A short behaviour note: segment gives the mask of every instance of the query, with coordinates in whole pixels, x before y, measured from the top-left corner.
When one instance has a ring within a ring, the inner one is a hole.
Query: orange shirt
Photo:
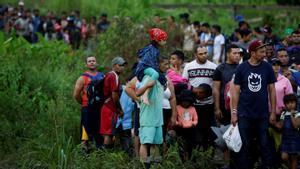
[[[180,105],[178,105],[176,106],[177,112],[177,118],[176,125],[177,125],[183,128],[190,128],[197,125],[198,121],[198,118],[197,113],[194,107],[193,106],[187,107],[189,108],[184,108]]]
[[[88,101],[87,92],[87,88],[90,82],[91,82],[91,78],[90,78],[86,76],[82,75],[83,81],[84,79],[84,84],[82,96],[82,107],[84,107],[88,106]],[[91,76],[95,76],[97,75],[97,71],[96,73],[91,73],[86,71],[85,73],[91,75]]]

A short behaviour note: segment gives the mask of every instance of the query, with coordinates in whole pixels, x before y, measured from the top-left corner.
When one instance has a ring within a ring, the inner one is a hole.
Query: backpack
[[[105,77],[103,73],[98,72],[95,77],[91,75],[86,73],[82,74],[82,76],[85,76],[91,79],[91,82],[87,85],[87,89],[88,107],[91,108],[98,108],[105,100],[103,87],[104,85],[104,77]]]

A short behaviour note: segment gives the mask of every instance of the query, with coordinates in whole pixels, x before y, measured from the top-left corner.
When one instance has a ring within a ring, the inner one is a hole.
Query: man
[[[238,155],[238,160],[237,167],[243,169],[249,169],[253,168],[253,153],[251,152],[253,143],[252,141],[256,138],[260,146],[263,168],[271,167],[271,157],[267,133],[269,121],[273,125],[276,119],[275,115],[276,103],[275,85],[276,79],[271,65],[262,60],[266,55],[266,51],[265,44],[257,40],[250,43],[248,50],[250,54],[250,59],[244,62],[238,66],[235,74],[233,87],[231,92],[232,94],[231,121],[234,126],[238,123],[239,130],[243,145]],[[268,104],[270,99],[270,106],[271,104],[270,114]]]
[[[218,25],[213,25],[212,28],[212,32],[215,36],[213,46],[213,61],[215,64],[219,64],[224,62],[225,58],[224,59],[225,49],[225,39],[223,35],[221,33],[221,27]]]
[[[108,17],[106,13],[102,13],[100,19],[99,23],[98,21],[97,27],[98,33],[102,33],[106,31],[108,29],[110,25],[110,21],[108,21],[107,17]]]
[[[164,94],[164,88],[158,80],[154,81],[147,74],[143,79],[141,83],[141,87],[136,91],[136,96],[141,96],[146,90],[151,89],[148,95],[148,100],[149,98],[150,105],[146,104],[142,101],[140,104],[140,115],[139,119],[140,121],[139,136],[141,145],[140,150],[140,154],[139,152],[141,162],[143,162],[146,168],[149,169],[150,167],[150,161],[153,159],[147,158],[149,155],[153,157],[155,161],[158,161],[157,157],[159,157],[158,146],[163,143],[163,133],[162,129],[163,123],[163,103],[162,105]],[[167,58],[159,57],[159,70],[161,73],[165,73],[169,67],[169,62]],[[150,154],[148,154],[148,149],[150,148]]]
[[[196,107],[198,117],[197,132],[195,135],[195,140],[197,144],[204,147],[208,147],[212,142],[211,135],[211,131],[210,127],[215,124],[214,110],[212,92],[211,93],[213,82],[213,75],[217,65],[211,62],[207,59],[208,55],[207,48],[204,46],[197,46],[195,49],[195,60],[187,64],[186,65],[183,71],[183,77],[187,79],[190,85],[194,87],[193,92],[197,95],[205,95],[204,99],[196,99],[196,102],[194,103],[195,109]],[[204,85],[209,92],[205,94],[202,89],[198,87]]]
[[[242,56],[243,54],[243,61],[244,61],[248,60],[250,56],[249,55],[247,52],[247,50],[251,40],[251,31],[247,29],[242,29],[244,30],[240,30],[239,33],[240,34],[239,41],[237,42],[233,42],[233,44],[234,44],[241,48],[243,51]]]
[[[81,130],[82,132],[81,137],[83,149],[88,152],[89,146],[88,141],[94,139],[96,142],[96,147],[100,147],[102,143],[102,139],[100,135],[99,134],[99,110],[101,106],[100,104],[100,107],[96,107],[94,108],[88,107],[88,102],[87,89],[92,80],[91,78],[100,79],[98,78],[103,78],[101,73],[97,71],[97,65],[98,65],[95,57],[93,56],[88,56],[86,59],[86,67],[88,70],[82,75],[77,79],[73,94],[74,99],[80,104],[82,105],[81,112]]]
[[[270,26],[266,26],[263,28],[263,32],[265,36],[264,39],[264,41],[262,42],[274,45],[277,45],[280,41],[280,40],[277,36],[272,33],[272,28]]]
[[[234,74],[237,67],[239,63],[241,58],[240,53],[240,49],[237,45],[231,44],[233,45],[228,46],[226,50],[227,59],[226,63],[223,63],[217,67],[214,73],[213,80],[213,93],[215,104],[215,115],[220,124],[225,125],[231,124],[230,123],[231,118],[230,113],[230,109],[226,108],[225,103],[225,99],[227,103],[228,101],[224,98],[228,96],[228,92],[232,83],[233,74]],[[227,148],[225,151],[224,149],[224,159],[227,163],[228,162],[230,161],[229,152]]]
[[[277,57],[281,63],[281,69],[282,73],[283,73],[288,70],[291,64],[291,61],[289,56],[285,48],[281,48],[277,50],[276,53]]]
[[[120,84],[119,75],[123,72],[124,68],[124,67],[127,63],[123,58],[118,56],[113,59],[111,63],[112,63],[112,71],[108,72],[105,77],[104,82],[104,95],[106,99],[101,110],[101,118],[100,134],[103,135],[104,139],[104,148],[110,149],[113,148],[113,143],[112,138],[115,133],[115,125],[117,121],[117,117],[119,116],[123,116],[123,113],[124,114],[119,101],[120,95],[119,96],[120,90]]]
[[[217,67],[214,73],[213,80],[213,90],[215,105],[215,115],[221,124],[225,125],[230,124],[231,117],[230,114],[230,110],[226,110],[225,105],[225,101],[224,97],[225,87],[232,79],[236,69],[239,63],[241,58],[240,55],[240,49],[237,45],[231,44],[233,45],[228,46],[226,56],[227,54],[227,61]]]
[[[211,59],[213,52],[213,39],[210,31],[210,27],[209,23],[203,23],[201,27],[203,32],[202,33],[199,38],[200,40],[200,44],[204,46],[206,46],[208,53],[209,58]]]

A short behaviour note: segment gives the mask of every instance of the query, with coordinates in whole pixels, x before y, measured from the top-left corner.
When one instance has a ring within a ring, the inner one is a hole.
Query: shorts
[[[163,137],[162,128],[161,126],[159,127],[140,127],[139,131],[140,143],[143,144],[162,144],[163,142]]]
[[[84,140],[88,140],[92,137],[94,137],[99,133],[100,119],[99,120],[100,113],[98,109],[96,110],[92,110],[87,107],[82,107],[81,110],[81,139]]]
[[[105,135],[111,135],[115,134],[115,128],[117,120],[117,115],[114,111],[109,108],[104,104],[101,110],[101,116],[100,121],[101,119],[100,126],[100,134]]]

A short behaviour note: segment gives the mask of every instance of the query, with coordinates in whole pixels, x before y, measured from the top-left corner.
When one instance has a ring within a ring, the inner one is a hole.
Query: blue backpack
[[[103,73],[99,72],[95,75],[97,76],[92,76],[92,75],[85,73],[81,75],[84,76],[85,76],[91,79],[91,82],[88,84],[87,89],[88,107],[91,108],[99,108],[100,105],[104,103],[105,100],[103,87],[104,85],[104,79],[105,75]]]

